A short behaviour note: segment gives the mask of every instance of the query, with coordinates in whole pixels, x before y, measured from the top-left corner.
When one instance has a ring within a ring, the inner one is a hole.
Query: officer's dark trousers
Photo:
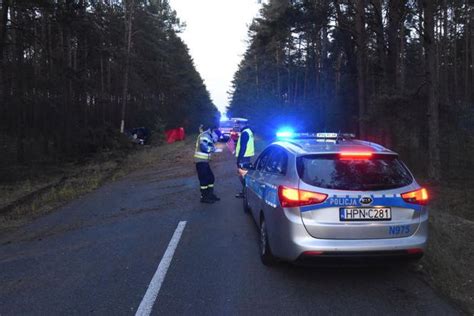
[[[237,160],[237,164],[238,168],[247,169],[248,169],[251,162],[251,157],[241,157],[241,158]],[[239,176],[239,180],[241,181],[242,187],[242,189],[245,185],[244,178],[241,176]],[[242,191],[243,193],[243,190]]]
[[[196,164],[196,168],[200,185],[202,195],[204,196],[206,192],[213,191],[207,189],[213,189],[214,185],[215,178],[213,173],[208,162],[197,162]]]

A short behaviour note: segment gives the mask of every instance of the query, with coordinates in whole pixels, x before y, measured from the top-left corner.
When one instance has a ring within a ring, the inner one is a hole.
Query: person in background
[[[212,133],[215,140],[215,142],[217,142],[222,139],[222,134],[218,127],[214,126],[212,130]]]
[[[215,178],[209,163],[211,159],[211,155],[216,151],[214,144],[213,134],[209,128],[202,126],[203,132],[200,133],[197,139],[194,157],[197,173],[200,184],[201,197],[200,202],[205,203],[211,204],[215,202],[221,200],[214,193],[214,186]]]
[[[238,198],[243,198],[243,188],[245,184],[245,177],[246,171],[249,167],[251,163],[251,158],[255,155],[254,136],[252,131],[248,125],[248,122],[240,122],[241,129],[239,138],[236,146],[235,153],[237,160],[237,164],[239,176],[240,180],[242,184],[242,191],[235,196]]]

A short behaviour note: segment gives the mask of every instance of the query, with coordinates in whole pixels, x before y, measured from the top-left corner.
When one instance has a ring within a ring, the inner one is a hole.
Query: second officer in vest
[[[200,182],[201,200],[199,200],[203,203],[213,203],[220,200],[214,193],[214,184],[215,178],[209,163],[211,159],[211,155],[216,151],[214,144],[215,140],[214,139],[213,134],[210,129],[206,129],[199,135],[196,142],[196,146],[194,156],[195,163],[199,181]]]
[[[255,154],[254,136],[252,131],[248,125],[248,122],[241,122],[242,129],[236,147],[236,151],[237,165],[239,170],[240,178],[243,186],[244,184],[244,175],[245,171],[249,166],[251,162],[251,159]],[[243,192],[241,192],[236,195],[236,197],[241,198],[243,197]]]

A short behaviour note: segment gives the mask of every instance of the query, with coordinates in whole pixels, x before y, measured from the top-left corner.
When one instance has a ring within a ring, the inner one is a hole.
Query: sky
[[[181,21],[186,23],[186,28],[180,35],[189,48],[196,67],[204,81],[214,103],[222,114],[228,105],[228,92],[231,88],[231,82],[245,51],[247,47],[247,31],[252,19],[256,17],[261,6],[258,0],[169,0],[171,7],[175,10]]]

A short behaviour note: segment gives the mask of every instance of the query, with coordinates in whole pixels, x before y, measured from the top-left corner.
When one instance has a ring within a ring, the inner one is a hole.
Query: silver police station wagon
[[[263,264],[270,265],[279,260],[295,262],[319,262],[353,260],[366,263],[368,259],[420,259],[425,249],[428,235],[427,191],[418,184],[409,170],[398,158],[398,154],[378,144],[354,139],[354,135],[330,133],[304,134],[282,133],[283,138],[269,145],[259,156],[245,176],[244,200],[244,210],[251,213],[260,230],[260,253]]]

